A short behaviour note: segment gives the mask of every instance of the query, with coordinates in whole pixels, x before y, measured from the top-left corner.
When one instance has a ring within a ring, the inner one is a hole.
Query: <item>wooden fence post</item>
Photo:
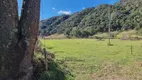
[[[133,46],[131,45],[130,51],[131,49],[131,54],[133,54]]]
[[[43,53],[45,60],[45,68],[47,72],[48,69],[48,65],[47,54],[48,54],[45,48],[43,49]]]

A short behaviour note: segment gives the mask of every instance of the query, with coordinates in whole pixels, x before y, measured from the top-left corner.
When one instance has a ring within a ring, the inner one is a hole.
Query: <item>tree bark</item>
[[[18,15],[17,0],[0,0],[0,80],[31,80],[33,70],[32,63],[31,63],[34,51],[34,47],[37,39],[39,22],[40,4],[40,0],[24,0],[23,3],[23,7],[21,17],[19,21],[18,19]]]
[[[19,79],[22,80],[31,80],[31,76],[33,71],[32,63],[31,63],[34,51],[36,41],[37,41],[38,30],[39,22],[40,4],[40,0],[24,0],[23,3],[23,8],[20,21],[19,22],[19,34],[23,34],[19,36],[22,36],[21,41],[23,45],[24,42],[25,48],[25,49],[23,53],[24,57],[20,65],[20,74],[26,73],[26,74],[23,78],[23,76]]]
[[[14,76],[15,72],[19,71],[17,69],[17,68],[19,65],[15,63],[19,63],[19,61],[15,61],[19,54],[16,51],[14,47],[15,47],[17,40],[16,33],[18,30],[17,31],[18,23],[18,16],[17,5],[17,1],[15,0],[0,0],[0,80],[8,78],[8,77],[11,78]]]

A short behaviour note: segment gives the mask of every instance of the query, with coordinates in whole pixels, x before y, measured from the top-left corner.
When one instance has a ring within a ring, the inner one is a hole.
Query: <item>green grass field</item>
[[[71,73],[75,75],[76,79],[77,80],[142,80],[142,41],[129,41],[115,40],[111,40],[111,44],[112,42],[113,46],[108,46],[107,43],[108,42],[107,40],[103,41],[99,41],[94,39],[62,39],[60,40],[46,40],[45,43],[46,49],[47,47],[48,51],[55,53],[56,57],[56,61],[62,61],[63,63],[63,64],[67,65],[67,70],[68,68],[71,72]],[[131,52],[131,44],[132,46],[132,55]],[[40,41],[43,43],[45,42],[42,40]]]

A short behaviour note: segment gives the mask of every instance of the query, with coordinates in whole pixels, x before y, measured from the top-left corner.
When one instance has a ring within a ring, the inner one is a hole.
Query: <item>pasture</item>
[[[56,40],[58,39],[54,39],[52,40],[44,40],[46,41],[41,40],[42,44],[45,44],[45,46],[49,52],[51,52],[55,53],[56,57],[56,59],[55,61],[62,65],[65,65],[67,69],[71,71],[71,73],[75,75],[76,80],[142,80],[142,41],[130,41],[116,40],[118,39],[111,40],[111,44],[112,42],[113,46],[107,46],[108,40],[103,41],[99,41],[94,39],[64,39]]]

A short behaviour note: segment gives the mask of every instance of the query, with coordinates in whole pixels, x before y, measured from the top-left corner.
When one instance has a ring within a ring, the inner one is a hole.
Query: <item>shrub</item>
[[[49,64],[49,70],[41,73],[40,79],[38,80],[75,80],[73,75],[68,71],[64,68],[60,67],[57,63],[53,62]]]
[[[138,35],[142,36],[142,29],[141,29],[137,31],[137,35]]]

